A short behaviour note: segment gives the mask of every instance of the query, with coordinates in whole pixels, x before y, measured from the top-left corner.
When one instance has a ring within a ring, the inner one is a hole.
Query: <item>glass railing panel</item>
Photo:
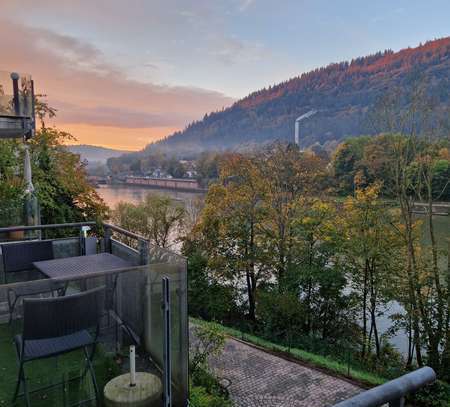
[[[0,369],[2,376],[0,387],[0,398],[5,406],[11,405],[18,372],[18,361],[14,344],[15,335],[25,334],[29,309],[23,306],[29,297],[48,301],[71,300],[73,296],[84,295],[91,290],[100,288],[102,294],[100,324],[97,349],[93,361],[95,374],[101,398],[106,384],[115,377],[129,373],[129,345],[136,345],[136,367],[139,372],[145,372],[163,382],[164,366],[162,355],[164,338],[163,328],[164,322],[161,306],[162,296],[161,282],[163,277],[168,277],[170,281],[171,300],[172,380],[173,406],[185,406],[187,396],[188,352],[186,290],[186,267],[179,264],[154,264],[144,266],[128,267],[105,272],[91,273],[87,276],[70,277],[63,274],[56,278],[49,278],[0,286]],[[83,355],[76,351],[55,357],[26,363],[29,391],[32,406],[54,406],[67,405],[95,397],[95,390],[89,376],[79,377],[85,370]],[[50,318],[41,315],[41,327],[61,324],[61,318],[67,321],[67,325],[76,324],[73,320],[82,321],[94,316],[96,307],[90,307],[78,315],[68,314],[56,316],[49,312]],[[19,297],[11,312],[11,299]],[[17,405],[24,405],[24,397],[19,397]],[[10,311],[13,317],[9,324]],[[42,386],[53,386],[43,390]]]
[[[145,327],[145,345],[152,357],[159,365],[163,365],[164,324],[163,315],[161,311],[162,286],[162,280],[165,276],[169,279],[171,307],[171,349],[173,392],[175,400],[179,402],[186,397],[188,390],[188,319],[187,308],[186,267],[182,264],[150,264],[146,284],[146,294],[148,302]]]

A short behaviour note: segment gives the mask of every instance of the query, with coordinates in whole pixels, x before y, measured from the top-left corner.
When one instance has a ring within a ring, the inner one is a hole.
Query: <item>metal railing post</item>
[[[34,81],[35,80],[31,80],[31,127],[29,135],[26,137],[30,138],[34,136],[36,129],[36,115],[35,100]]]
[[[405,405],[405,399],[406,398],[402,397],[400,399],[393,401],[392,400],[389,404],[389,407],[404,407]]]
[[[139,240],[139,244],[140,264],[143,265],[144,265],[148,264],[149,260],[149,243],[147,240],[141,239]]]
[[[80,255],[85,255],[86,253],[86,234],[83,228],[84,227],[80,227],[79,243],[80,245]]]
[[[14,111],[16,116],[20,116],[21,115],[20,108],[20,103],[19,88],[18,81],[20,77],[18,73],[13,72],[12,74],[11,72],[11,77],[13,85],[13,95]]]
[[[169,278],[163,276],[162,281],[163,288],[162,292],[163,300],[162,306],[163,310],[164,327],[163,348],[163,403],[164,407],[172,407],[171,376],[171,326],[170,303],[170,285]]]
[[[111,253],[112,249],[111,241],[113,233],[110,227],[106,225],[104,227],[104,244],[105,252],[110,253]]]

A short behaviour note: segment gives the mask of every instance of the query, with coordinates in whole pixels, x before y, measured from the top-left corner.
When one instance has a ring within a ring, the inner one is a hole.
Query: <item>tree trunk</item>
[[[432,254],[432,265],[435,288],[436,288],[437,314],[435,317],[437,322],[435,330],[430,327],[429,337],[430,336],[429,340],[429,353],[428,355],[430,366],[439,371],[440,369],[440,364],[439,345],[445,334],[444,326],[445,316],[445,301],[440,281],[440,277],[438,261],[438,251],[433,222],[433,212],[432,180],[430,175],[426,180],[427,187],[428,209],[427,217],[428,217],[429,234],[430,238]]]
[[[421,351],[420,321],[419,321],[421,310],[419,306],[420,296],[421,295],[417,277],[413,232],[412,213],[411,206],[408,197],[404,191],[399,197],[401,209],[401,212],[405,227],[405,237],[407,248],[407,265],[408,287],[408,294],[411,307],[411,311],[414,345],[416,352],[416,360],[419,367],[423,366]]]
[[[313,260],[312,255],[312,242],[309,246],[308,272],[307,291],[306,303],[307,313],[307,321],[306,323],[307,327],[307,331],[308,335],[311,331],[312,325],[312,311],[311,306],[312,298],[311,300],[312,294],[312,280],[311,273]]]
[[[249,260],[246,272],[246,276],[248,292],[249,304],[249,318],[254,322],[256,318],[256,289],[255,266],[255,260],[254,223],[252,218],[250,225],[250,238],[249,247],[250,251],[249,256]]]
[[[363,323],[363,335],[362,354],[362,358],[364,358],[366,354],[367,340],[367,293],[368,271],[368,261],[366,258],[364,272],[363,295],[362,313]]]
[[[413,344],[412,325],[412,320],[411,315],[412,314],[408,313],[408,324],[407,328],[408,342],[408,355],[407,359],[406,366],[407,369],[411,367],[412,365],[414,348]]]
[[[246,270],[246,274],[247,290],[249,306],[249,319],[253,321],[255,321],[256,317],[256,313],[255,286],[255,279],[253,273],[252,273],[248,270]]]
[[[374,285],[375,284],[374,279],[373,260],[372,263],[372,267],[370,267],[370,305],[371,325],[371,329],[373,329],[374,339],[375,339],[376,353],[377,358],[381,357],[380,356],[380,344],[377,326],[376,317],[376,293]]]

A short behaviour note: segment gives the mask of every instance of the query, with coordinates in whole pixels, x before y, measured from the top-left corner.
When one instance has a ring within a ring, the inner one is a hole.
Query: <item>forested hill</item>
[[[379,96],[395,86],[406,87],[415,73],[421,73],[427,80],[429,90],[441,104],[449,104],[450,95],[450,37],[428,42],[415,48],[409,48],[396,52],[389,50],[347,62],[336,63],[307,73],[266,89],[259,90],[238,101],[225,110],[208,114],[200,121],[190,124],[185,130],[175,133],[164,140],[152,145],[147,146],[146,150],[156,147],[174,152],[185,152],[209,149],[232,149],[254,144],[268,142],[278,139],[289,140],[293,139],[295,118],[315,108],[320,112],[302,124],[301,143],[305,148],[317,142],[322,144],[340,140],[347,136],[372,133],[365,115]]]
[[[129,153],[128,151],[118,150],[97,146],[81,144],[79,145],[68,145],[67,148],[70,152],[80,155],[81,160],[85,160],[92,164],[93,163],[106,163],[107,160],[112,157],[117,157],[121,155]]]

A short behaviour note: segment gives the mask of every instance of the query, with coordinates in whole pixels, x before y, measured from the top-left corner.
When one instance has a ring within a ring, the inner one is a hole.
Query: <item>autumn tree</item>
[[[271,248],[272,257],[271,264],[278,280],[281,282],[292,259],[292,249],[294,245],[293,224],[297,217],[301,215],[301,211],[310,206],[316,196],[320,195],[319,179],[325,168],[325,162],[311,152],[301,152],[296,146],[280,144],[275,144],[266,149],[259,159],[260,175],[266,186],[265,198],[262,203],[266,217],[264,222],[263,229],[267,243]]]
[[[221,168],[219,182],[211,186],[206,199],[201,222],[198,227],[203,238],[203,244],[209,259],[209,266],[215,273],[217,278],[222,278],[236,282],[243,281],[246,287],[246,296],[248,300],[248,314],[250,319],[254,320],[256,316],[257,290],[259,282],[267,276],[267,257],[266,243],[261,233],[261,225],[266,216],[261,203],[264,198],[265,190],[265,181],[262,177],[258,166],[254,158],[236,154],[227,156]]]
[[[343,291],[347,284],[344,268],[339,253],[341,242],[340,232],[341,226],[339,222],[336,205],[331,201],[327,201],[319,198],[298,198],[296,215],[292,225],[292,234],[293,242],[291,250],[291,260],[287,271],[286,280],[282,285],[283,292],[293,293],[302,309],[301,321],[302,319],[301,332],[326,338],[339,336],[348,326],[347,320],[342,311],[348,312],[350,304]]]
[[[385,158],[392,194],[397,200],[399,207],[401,227],[397,230],[406,247],[405,266],[406,279],[408,283],[408,296],[405,307],[410,317],[417,363],[420,367],[424,363],[422,355],[424,347],[427,352],[428,363],[438,371],[442,369],[442,351],[448,335],[448,290],[438,266],[437,243],[433,233],[433,184],[436,152],[432,152],[436,145],[435,136],[444,130],[445,126],[435,126],[441,122],[439,116],[441,112],[434,109],[433,101],[428,96],[424,84],[418,80],[406,93],[400,90],[393,90],[381,98],[373,112],[374,122],[388,129],[392,133],[400,133],[390,139],[389,146],[385,153]],[[426,202],[426,216],[431,243],[431,256],[426,256],[418,243],[417,218],[414,212],[415,203],[420,200]],[[406,107],[399,105],[399,100],[407,101]],[[408,364],[413,363],[409,357]]]
[[[391,213],[390,209],[379,197],[381,186],[380,182],[365,188],[358,188],[353,196],[347,198],[343,207],[343,230],[342,249],[348,264],[351,286],[357,292],[361,309],[362,331],[362,357],[366,357],[366,352],[370,350],[370,345],[373,338],[377,357],[380,357],[381,341],[377,320],[387,302],[392,298],[392,276],[395,270],[400,264],[402,242],[398,239],[393,224],[398,226],[398,222]]]

